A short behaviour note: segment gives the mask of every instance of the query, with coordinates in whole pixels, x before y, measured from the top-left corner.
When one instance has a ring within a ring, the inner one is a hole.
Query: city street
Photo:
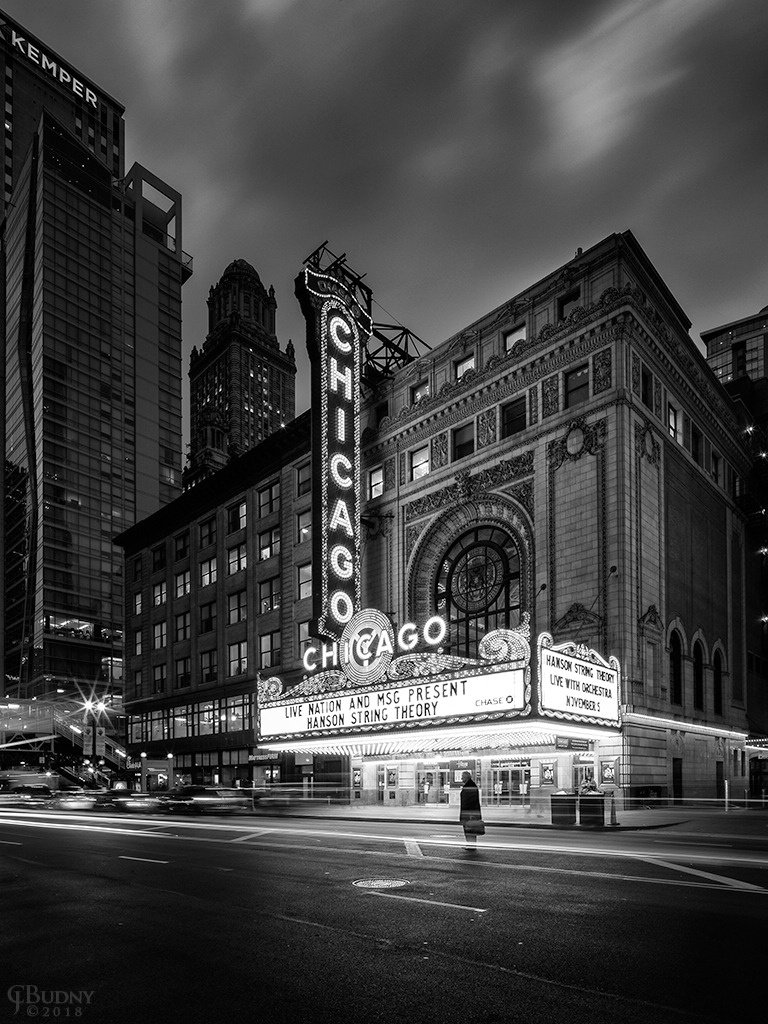
[[[6,811],[0,815],[0,869],[4,891],[1,1019],[54,1016],[52,1003],[57,997],[61,1016],[104,1022],[246,1020],[276,1022],[412,1021],[417,1022],[664,1022],[739,1021],[762,994],[757,949],[768,918],[768,831],[763,813],[752,816],[755,827],[733,834],[662,829],[587,832],[489,827],[475,850],[466,851],[458,827],[442,823],[286,817],[194,819]]]

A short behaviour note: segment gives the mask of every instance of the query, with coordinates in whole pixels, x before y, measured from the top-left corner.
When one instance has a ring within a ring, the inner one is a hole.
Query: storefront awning
[[[546,722],[539,725],[530,723],[471,731],[460,729],[424,730],[384,734],[337,736],[320,739],[289,741],[278,743],[259,744],[258,751],[310,752],[319,754],[354,757],[385,756],[415,754],[445,754],[454,753],[458,756],[477,750],[504,750],[521,747],[554,747],[557,737],[568,737],[594,740],[619,737],[620,733],[556,723],[556,732],[552,727],[552,723]]]

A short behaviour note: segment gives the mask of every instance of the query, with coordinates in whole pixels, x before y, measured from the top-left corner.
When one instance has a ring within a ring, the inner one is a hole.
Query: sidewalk
[[[642,808],[630,810],[618,809],[612,815],[610,799],[605,801],[605,823],[603,827],[552,825],[549,806],[533,807],[484,805],[483,817],[487,826],[497,827],[587,832],[662,829],[701,835],[708,834],[768,837],[768,809],[748,809],[731,805],[727,811],[722,806],[680,805]],[[285,813],[289,816],[328,818],[347,821],[415,823],[458,826],[459,808],[451,805],[422,806],[416,805],[386,808],[382,805],[367,805],[323,804],[322,803],[293,804]]]

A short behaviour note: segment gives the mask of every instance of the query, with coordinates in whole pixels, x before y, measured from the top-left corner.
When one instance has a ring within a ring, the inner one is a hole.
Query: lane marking
[[[487,913],[489,908],[480,908],[437,901],[395,894],[372,889],[362,889],[359,891],[369,894],[386,898],[417,902],[425,904],[469,911],[479,913]]]
[[[24,845],[20,842],[8,841],[0,841],[0,844],[5,845],[14,845],[19,846]]]
[[[163,864],[167,864],[170,862],[166,860],[158,860],[146,858],[136,857],[124,855],[119,855],[119,859],[123,859],[127,860],[144,862],[148,863]]]
[[[255,830],[237,838],[230,840],[231,843],[241,843],[249,840],[253,838],[267,834],[273,830],[269,829],[263,828],[261,829]]]
[[[418,842],[414,839],[404,839],[405,845],[408,856],[423,858],[424,854],[420,847]]]
[[[669,869],[687,873],[707,879],[717,881],[726,886],[730,886],[739,889],[755,890],[761,892],[767,891],[764,887],[751,883],[696,869],[688,866],[661,860],[655,857],[643,858],[646,863],[665,867]]]

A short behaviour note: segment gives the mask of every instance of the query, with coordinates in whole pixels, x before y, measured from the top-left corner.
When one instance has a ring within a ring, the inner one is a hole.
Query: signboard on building
[[[322,695],[310,698],[289,699],[261,706],[259,717],[259,741],[270,739],[367,731],[372,727],[393,727],[415,724],[430,726],[458,719],[523,709],[525,701],[525,669],[518,668],[507,671],[449,679],[414,681],[408,685]]]
[[[541,633],[538,643],[539,693],[539,710],[542,715],[563,720],[615,726],[620,725],[620,672],[618,660],[612,656],[607,662],[596,651],[572,642],[554,644],[550,634]]]
[[[362,307],[342,275],[329,266],[326,273],[313,266],[306,265],[295,281],[295,291],[307,324],[307,348],[312,368],[313,496],[313,553],[314,635],[339,640],[346,625],[361,606],[360,534],[361,480],[360,408],[361,398],[360,375],[363,346],[372,328],[370,312]]]

